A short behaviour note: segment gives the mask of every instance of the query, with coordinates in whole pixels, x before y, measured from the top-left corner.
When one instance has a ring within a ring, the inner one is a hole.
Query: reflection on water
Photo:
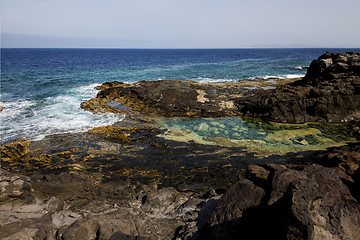
[[[228,117],[219,119],[170,119],[164,120],[163,125],[168,131],[162,136],[170,140],[181,141],[194,141],[198,143],[205,144],[238,147],[246,147],[250,151],[255,152],[259,155],[282,154],[289,152],[293,152],[311,150],[319,150],[334,146],[340,146],[345,144],[350,141],[355,141],[355,139],[348,135],[346,125],[342,124],[317,123],[297,124],[285,124],[271,123],[253,120],[243,120],[237,117]]]

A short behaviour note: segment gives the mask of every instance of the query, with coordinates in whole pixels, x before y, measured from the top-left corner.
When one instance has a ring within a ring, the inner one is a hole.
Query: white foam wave
[[[0,129],[2,137],[1,140],[2,143],[21,137],[29,139],[40,139],[49,134],[62,133],[70,133],[86,131],[92,128],[100,126],[113,124],[118,121],[120,121],[125,117],[119,115],[110,113],[104,114],[94,114],[80,109],[80,103],[96,95],[97,91],[93,88],[100,84],[91,84],[91,85],[70,89],[63,94],[56,97],[50,97],[41,101],[32,101],[24,100],[13,102],[6,102],[2,104],[5,108],[1,113],[1,124]]]
[[[305,74],[284,74],[280,75],[269,75],[261,76],[250,78],[251,79],[280,79],[296,78],[300,78],[305,76]]]
[[[207,83],[225,82],[234,82],[237,80],[233,79],[216,79],[204,77],[205,78],[199,77],[198,78],[194,78],[193,81]]]

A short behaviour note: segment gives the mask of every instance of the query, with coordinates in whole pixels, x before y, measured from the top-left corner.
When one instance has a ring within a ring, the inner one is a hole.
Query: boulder
[[[354,181],[341,170],[328,168],[317,165],[306,166],[303,170],[296,170],[285,168],[268,168],[270,174],[267,179],[267,184],[264,188],[257,186],[249,180],[242,180],[237,183],[224,194],[206,226],[201,232],[200,239],[320,239],[356,239],[360,233],[360,205],[349,190],[348,184]],[[247,173],[252,179],[255,174]],[[253,166],[247,171],[254,172]]]

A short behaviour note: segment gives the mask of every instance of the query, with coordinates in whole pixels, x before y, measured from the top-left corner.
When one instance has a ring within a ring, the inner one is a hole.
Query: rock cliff
[[[327,53],[312,62],[304,78],[291,84],[281,86],[272,91],[255,91],[248,95],[239,98],[234,102],[243,116],[254,117],[277,122],[294,123],[317,122],[345,122],[360,116],[360,53],[353,53],[341,54]]]

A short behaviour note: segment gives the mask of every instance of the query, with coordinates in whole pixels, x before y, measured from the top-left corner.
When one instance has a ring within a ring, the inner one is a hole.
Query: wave
[[[234,79],[224,79],[220,78],[218,79],[203,77],[199,77],[197,78],[193,78],[192,81],[200,82],[204,83],[208,83],[225,82],[234,82],[238,80]]]
[[[1,143],[12,141],[19,137],[23,137],[27,139],[39,140],[50,134],[83,132],[95,127],[114,124],[115,122],[123,120],[125,116],[110,113],[102,114],[95,114],[82,110],[80,107],[81,102],[96,96],[97,91],[93,88],[100,84],[90,84],[92,85],[82,86],[77,88],[73,88],[55,97],[51,97],[41,100],[20,100],[13,102],[3,102],[4,109],[1,113],[1,124],[0,129],[1,135]]]
[[[283,74],[279,75],[267,75],[255,77],[249,78],[252,79],[280,79],[297,78],[301,78],[305,76],[305,74]]]

